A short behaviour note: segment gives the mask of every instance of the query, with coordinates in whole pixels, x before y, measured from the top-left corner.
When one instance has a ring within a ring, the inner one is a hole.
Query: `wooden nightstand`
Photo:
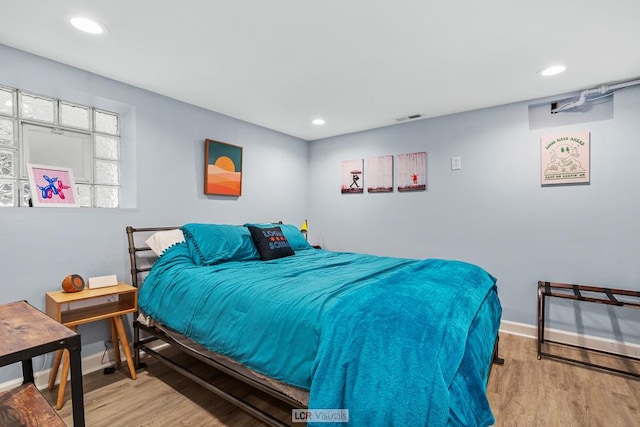
[[[126,357],[131,378],[136,380],[136,374],[123,323],[122,316],[137,311],[137,288],[120,282],[118,285],[94,289],[86,289],[73,293],[61,291],[46,292],[46,312],[50,317],[73,330],[79,325],[105,319],[110,320],[112,338],[117,365],[121,366],[120,349],[120,344]],[[63,405],[64,392],[66,385],[69,367],[68,352],[60,350],[56,354],[51,371],[48,389],[53,390],[61,359],[64,357],[56,408],[61,409]],[[92,300],[96,300],[96,304],[86,305],[76,308],[69,308],[72,304],[82,301],[91,304]],[[108,297],[108,302],[99,301]]]

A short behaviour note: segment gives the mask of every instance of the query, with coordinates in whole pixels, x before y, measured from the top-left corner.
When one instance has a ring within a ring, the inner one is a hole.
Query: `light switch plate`
[[[455,157],[451,157],[451,170],[460,170],[461,168],[461,157],[457,156]]]

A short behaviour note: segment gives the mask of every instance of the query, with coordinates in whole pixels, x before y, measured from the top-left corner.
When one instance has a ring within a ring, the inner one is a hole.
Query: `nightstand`
[[[12,409],[10,413],[0,412],[0,425],[28,425],[65,426],[62,420],[36,388],[33,383],[34,379],[32,358],[47,353],[64,349],[69,355],[71,370],[73,417],[74,426],[81,427],[85,426],[81,357],[81,340],[77,333],[51,319],[25,301],[20,301],[8,304],[0,305],[0,367],[21,361],[24,381],[23,385],[15,389],[0,394],[1,408]],[[11,418],[4,418],[7,414]]]
[[[120,351],[120,345],[125,354],[131,378],[136,380],[136,374],[122,318],[126,314],[137,311],[137,288],[124,283],[120,283],[114,286],[94,289],[85,289],[79,292],[69,293],[62,291],[46,292],[46,312],[51,318],[75,331],[78,325],[106,319],[110,320],[111,333],[117,365],[121,366]],[[68,352],[60,350],[56,354],[52,367],[49,383],[49,389],[53,390],[61,358],[63,363],[56,407],[58,409],[62,408],[69,367]],[[82,301],[82,307],[70,308],[74,303],[78,305]]]

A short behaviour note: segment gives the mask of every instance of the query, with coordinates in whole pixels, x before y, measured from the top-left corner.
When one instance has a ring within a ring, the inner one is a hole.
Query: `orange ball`
[[[81,276],[76,274],[72,274],[64,278],[62,282],[62,289],[66,292],[76,292],[80,291],[84,289],[85,283]]]

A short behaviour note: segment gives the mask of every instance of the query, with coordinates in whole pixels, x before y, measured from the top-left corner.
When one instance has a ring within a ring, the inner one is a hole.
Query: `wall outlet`
[[[461,157],[457,156],[455,157],[451,157],[451,170],[460,170],[461,168]]]

